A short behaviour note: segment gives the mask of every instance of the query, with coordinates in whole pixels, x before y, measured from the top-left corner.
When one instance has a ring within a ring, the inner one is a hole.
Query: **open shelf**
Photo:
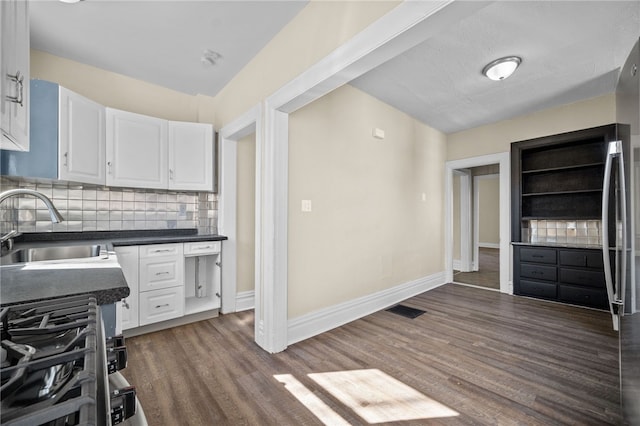
[[[602,193],[602,188],[598,189],[591,189],[583,190],[565,191],[549,192],[529,193],[523,193],[521,197],[547,196],[552,195],[575,194],[590,193]]]
[[[576,140],[566,143],[561,143],[523,150],[521,153],[521,168],[522,172],[535,171],[549,169],[569,169],[594,164],[602,163],[606,157],[606,145],[601,137],[594,137],[581,140]]]
[[[220,272],[219,259],[220,253],[185,257],[185,314],[187,315],[220,308]]]
[[[522,175],[541,173],[557,171],[568,171],[574,169],[580,169],[592,167],[604,166],[606,164],[603,162],[597,162],[593,163],[577,164],[569,166],[545,168],[529,170],[523,170]]]

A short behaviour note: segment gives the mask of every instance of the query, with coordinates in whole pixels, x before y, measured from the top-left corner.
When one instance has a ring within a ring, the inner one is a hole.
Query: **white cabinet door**
[[[168,187],[168,174],[167,121],[156,118],[114,109],[106,108],[107,175],[106,182],[107,186],[116,186],[165,189]]]
[[[59,87],[59,143],[58,170],[60,179],[79,182],[105,185],[105,107],[65,88]]]
[[[210,124],[181,122],[168,122],[169,138],[169,189],[213,191],[213,172],[214,168],[213,145],[213,128]]]
[[[30,56],[28,4],[26,0],[2,0],[0,4],[0,126],[2,135],[0,139],[0,148],[4,149],[24,151],[29,151],[29,92],[30,74],[29,63]]]
[[[151,324],[157,322],[184,316],[184,287],[180,286],[140,293],[140,326]]]
[[[116,247],[115,252],[125,278],[130,289],[130,295],[117,304],[117,312],[119,313],[121,326],[122,330],[139,327],[139,300],[138,251],[138,246],[126,246],[124,247]]]

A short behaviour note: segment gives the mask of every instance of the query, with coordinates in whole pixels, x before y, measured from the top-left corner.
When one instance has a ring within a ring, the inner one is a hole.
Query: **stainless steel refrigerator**
[[[603,255],[605,262],[605,277],[613,326],[619,333],[621,400],[624,424],[640,425],[640,284],[639,280],[640,250],[640,129],[640,40],[634,46],[620,74],[616,90],[616,117],[619,124],[616,140],[609,143],[605,168],[602,211],[602,229]]]

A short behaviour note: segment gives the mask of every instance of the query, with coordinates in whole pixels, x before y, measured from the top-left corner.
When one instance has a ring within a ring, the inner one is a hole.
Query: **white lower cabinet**
[[[221,241],[206,241],[204,242],[157,244],[151,245],[115,247],[116,254],[126,280],[130,288],[130,295],[118,303],[117,316],[122,330],[127,330],[202,312],[214,310],[220,308],[220,271]]]
[[[125,278],[130,289],[130,293],[128,297],[117,303],[117,309],[118,317],[117,324],[120,324],[120,330],[119,331],[137,327],[139,326],[138,306],[139,294],[139,267],[138,258],[139,254],[137,246],[125,246],[114,248]]]
[[[145,325],[180,317],[184,315],[184,286],[177,286],[153,291],[141,292],[139,301],[140,315],[140,326]]]

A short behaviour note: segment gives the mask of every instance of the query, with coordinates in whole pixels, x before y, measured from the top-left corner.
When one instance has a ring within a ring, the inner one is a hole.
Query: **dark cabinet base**
[[[516,245],[514,249],[514,294],[551,300],[560,302],[601,309],[607,309],[608,303],[604,277],[602,255],[600,251],[595,249],[582,249]]]

